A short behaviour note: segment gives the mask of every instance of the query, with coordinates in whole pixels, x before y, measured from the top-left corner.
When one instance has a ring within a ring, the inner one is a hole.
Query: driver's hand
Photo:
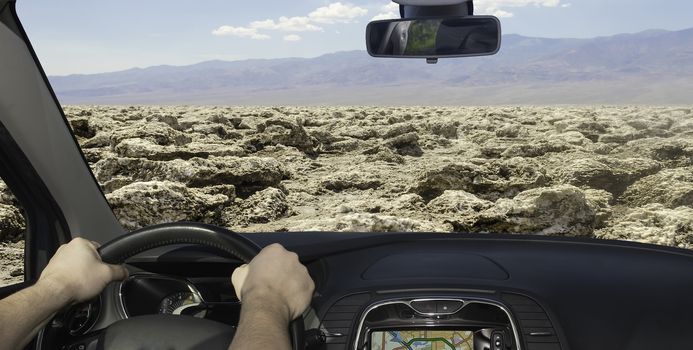
[[[103,263],[97,251],[98,244],[81,238],[76,238],[67,244],[61,246],[43,271],[37,283],[46,283],[59,288],[63,288],[73,303],[90,300],[99,294],[107,284],[115,280],[125,279],[129,274],[123,266]]]
[[[232,275],[232,282],[238,296],[243,302],[244,307],[271,307],[285,313],[289,320],[293,320],[302,314],[309,306],[315,286],[305,266],[300,263],[297,254],[288,251],[282,246],[278,244],[272,244],[261,251],[251,262],[236,269]]]

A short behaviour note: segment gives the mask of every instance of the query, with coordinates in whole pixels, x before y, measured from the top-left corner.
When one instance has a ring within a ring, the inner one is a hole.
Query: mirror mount
[[[473,0],[463,0],[456,4],[438,4],[431,6],[431,1],[429,1],[427,6],[404,4],[407,3],[413,3],[416,1],[404,1],[392,0],[395,2],[400,4],[399,9],[401,18],[421,18],[445,16],[458,16],[460,17],[473,15],[474,9]],[[438,64],[438,58],[426,58],[426,64]],[[443,3],[448,3],[451,1],[443,1]]]
[[[412,0],[392,0],[400,5],[400,15],[402,19],[419,18],[440,17],[457,16],[455,17],[471,16],[474,12],[473,0],[434,0],[430,1]]]

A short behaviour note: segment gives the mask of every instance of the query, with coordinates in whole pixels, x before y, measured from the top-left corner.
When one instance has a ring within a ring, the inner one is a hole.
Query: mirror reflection
[[[437,57],[488,55],[497,53],[500,42],[500,22],[493,16],[471,16],[467,17],[379,21],[370,23],[367,29],[368,47],[369,53],[374,56]]]

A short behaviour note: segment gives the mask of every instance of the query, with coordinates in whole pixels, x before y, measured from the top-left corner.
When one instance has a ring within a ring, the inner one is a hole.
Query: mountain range
[[[638,33],[586,39],[554,39],[504,35],[500,53],[494,56],[457,59],[442,59],[436,64],[428,64],[422,59],[404,59],[372,58],[364,51],[347,51],[328,54],[313,58],[256,59],[237,61],[208,61],[186,66],[155,66],[107,73],[48,77],[62,104],[199,104],[244,105],[492,105],[519,104],[596,104],[693,105],[693,28],[679,31],[651,30]]]

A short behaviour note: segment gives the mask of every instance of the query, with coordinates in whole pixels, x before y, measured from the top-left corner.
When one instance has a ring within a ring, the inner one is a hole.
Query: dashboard
[[[392,350],[401,349],[539,350],[594,349],[644,349],[689,348],[692,343],[693,311],[693,255],[688,251],[633,243],[538,237],[518,237],[483,235],[286,233],[282,234],[255,234],[247,236],[263,247],[277,241],[298,253],[317,285],[310,309],[304,315],[307,349]],[[58,316],[43,332],[43,344],[65,344],[64,349],[88,349],[102,330],[121,319],[143,315],[162,314],[210,319],[233,327],[237,324],[241,306],[230,283],[230,272],[242,262],[217,257],[210,251],[192,246],[179,246],[145,252],[127,261],[132,274],[125,282],[111,284],[99,298],[73,308]]]

